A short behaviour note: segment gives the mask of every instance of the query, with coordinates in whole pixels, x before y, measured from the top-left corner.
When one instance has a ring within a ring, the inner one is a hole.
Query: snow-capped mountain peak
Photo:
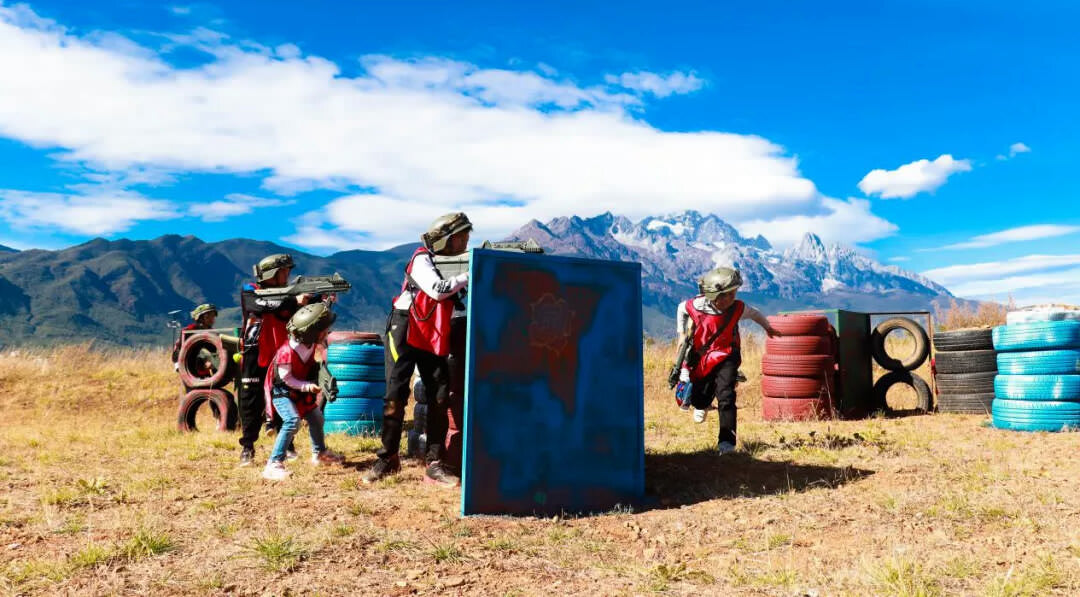
[[[665,313],[674,307],[675,302],[695,293],[697,277],[717,265],[734,266],[742,272],[744,284],[740,292],[746,293],[767,310],[799,308],[853,308],[857,310],[900,310],[910,308],[927,309],[932,299],[951,296],[945,288],[917,274],[892,266],[884,266],[872,259],[835,243],[827,245],[815,234],[807,233],[799,244],[779,253],[764,238],[746,239],[733,227],[715,215],[686,212],[645,218],[637,222],[608,213],[590,218],[557,218],[545,224],[533,221],[512,234],[513,239],[535,238],[548,252],[598,258],[637,261],[642,264],[643,287],[646,304],[658,306]]]

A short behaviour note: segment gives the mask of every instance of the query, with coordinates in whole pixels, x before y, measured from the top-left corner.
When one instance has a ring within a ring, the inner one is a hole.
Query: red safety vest
[[[716,315],[705,313],[695,308],[692,299],[688,299],[685,304],[687,312],[694,325],[692,332],[694,350],[700,355],[695,365],[690,371],[690,381],[698,381],[705,378],[739,348],[740,341],[738,322],[744,312],[745,304],[738,299],[728,308],[734,311],[729,317],[727,312]],[[726,324],[724,329],[720,331],[720,326]],[[703,345],[713,339],[707,347]]]
[[[415,348],[443,357],[449,355],[450,347],[451,319],[454,309],[453,297],[441,300],[436,300],[418,288],[413,293],[411,305],[409,309],[409,322],[406,338],[406,342]],[[422,254],[433,255],[431,251],[424,247],[419,247],[410,259],[406,269],[406,276],[402,285],[402,292],[412,292],[411,271],[416,257]]]
[[[289,387],[278,377],[276,369],[280,365],[288,365],[293,376],[298,379],[305,380],[310,377],[311,368],[315,361],[315,355],[313,351],[309,361],[305,363],[290,345],[286,343],[277,350],[270,363],[264,382],[264,387],[266,414],[271,418],[275,412],[272,402],[274,385],[280,385],[286,388],[300,418],[302,418],[317,406],[316,393],[302,392]]]

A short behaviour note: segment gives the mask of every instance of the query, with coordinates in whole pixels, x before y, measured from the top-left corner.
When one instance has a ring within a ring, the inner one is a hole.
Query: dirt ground
[[[359,485],[360,472],[373,461],[376,440],[330,436],[330,445],[348,456],[344,468],[313,468],[303,460],[291,464],[292,478],[276,485],[260,479],[260,466],[238,468],[237,433],[175,432],[176,380],[164,351],[95,352],[86,346],[0,354],[0,591],[11,594],[504,595],[638,595],[647,593],[765,595],[1080,595],[1080,434],[1011,433],[990,428],[986,416],[936,415],[780,424],[761,421],[757,353],[749,348],[743,368],[750,379],[739,387],[740,452],[715,456],[716,413],[699,426],[675,406],[664,383],[670,348],[649,347],[646,360],[647,501],[595,515],[546,518],[459,517],[459,492],[422,483],[419,463],[409,464],[401,475],[371,487]],[[258,445],[258,459],[267,458],[271,439]],[[310,445],[303,430],[297,442],[302,454]]]

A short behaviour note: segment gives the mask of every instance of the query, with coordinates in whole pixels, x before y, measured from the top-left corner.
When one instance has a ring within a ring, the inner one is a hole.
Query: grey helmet
[[[315,342],[321,332],[327,329],[335,322],[336,316],[325,303],[320,302],[303,306],[292,316],[286,325],[287,331],[301,343],[308,344]]]
[[[287,254],[274,254],[263,258],[253,268],[254,275],[258,282],[265,282],[273,278],[281,268],[291,268],[295,266],[291,255]]]
[[[210,313],[217,314],[217,309],[215,305],[208,303],[197,306],[190,314],[193,321],[197,321],[204,315]]]
[[[717,267],[703,275],[698,281],[698,288],[700,293],[710,300],[714,300],[720,295],[739,288],[743,282],[740,274],[737,270],[727,267]]]
[[[473,229],[472,224],[464,212],[455,212],[441,216],[433,221],[428,231],[421,235],[421,240],[426,248],[436,253],[440,253],[444,251],[451,236],[457,233]]]

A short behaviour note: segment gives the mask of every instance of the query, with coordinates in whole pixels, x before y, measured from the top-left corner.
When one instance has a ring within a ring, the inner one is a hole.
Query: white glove
[[[320,391],[320,385],[313,383],[306,383],[304,387],[303,391],[307,393],[314,393]]]
[[[680,372],[679,379],[680,382],[686,383],[690,382],[690,374],[688,369],[682,368]]]

